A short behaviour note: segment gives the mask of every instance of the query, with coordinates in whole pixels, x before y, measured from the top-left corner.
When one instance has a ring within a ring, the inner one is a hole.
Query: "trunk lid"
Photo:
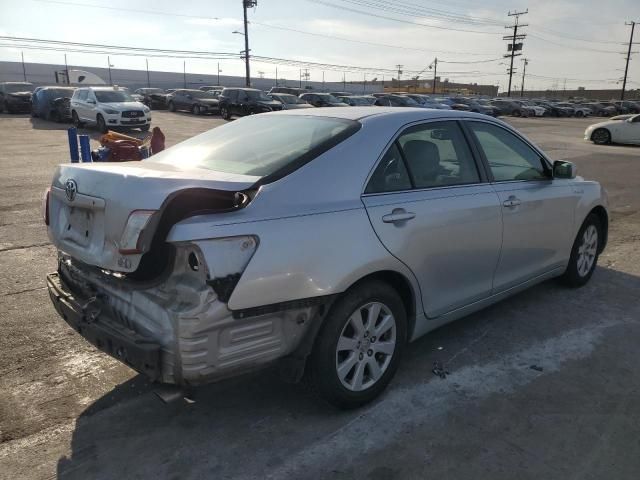
[[[155,210],[159,216],[167,198],[173,194],[188,189],[204,189],[225,192],[235,192],[245,190],[252,186],[261,177],[232,174],[202,169],[185,168],[148,161],[138,162],[78,164],[63,164],[56,168],[49,198],[49,237],[58,249],[87,264],[110,270],[122,272],[134,272],[138,267],[142,254],[123,255],[119,252],[121,236],[130,214],[136,210]],[[202,205],[202,209],[215,208],[215,205]]]

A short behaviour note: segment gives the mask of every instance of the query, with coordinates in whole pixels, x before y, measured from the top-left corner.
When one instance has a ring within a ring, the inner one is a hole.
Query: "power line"
[[[430,28],[449,31],[454,31],[472,33],[490,35],[495,35],[495,32],[491,32],[475,30],[463,29],[428,24],[396,18],[370,12],[364,11],[346,6],[333,3],[323,0],[306,0],[314,3],[319,4],[342,10],[382,19],[390,20],[396,22],[414,25],[426,28]]]

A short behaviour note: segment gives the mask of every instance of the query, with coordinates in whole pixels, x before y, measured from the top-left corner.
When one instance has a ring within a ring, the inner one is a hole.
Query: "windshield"
[[[7,93],[28,92],[32,92],[34,88],[32,84],[28,83],[19,83],[17,84],[5,84],[5,90]]]
[[[245,92],[250,99],[260,101],[272,101],[272,99],[266,95],[263,91],[250,90],[246,90]]]
[[[397,96],[399,97],[394,97],[398,102],[400,105],[407,106],[415,106],[419,105],[416,101],[409,97]]]
[[[164,90],[163,90],[159,88],[148,88],[146,89],[141,89],[140,93],[147,94],[161,94],[165,93]]]
[[[333,142],[342,140],[359,129],[359,123],[350,120],[313,116],[287,116],[258,115],[245,117],[210,130],[153,156],[150,161],[186,167],[202,168],[226,173],[257,176],[267,176],[301,159],[302,156],[317,149],[327,148]]]
[[[325,101],[329,103],[342,103],[341,101],[334,96],[330,94],[318,94],[318,96],[322,98]]]
[[[59,88],[61,89],[48,89],[46,90],[50,98],[71,98],[75,90],[69,89]]]
[[[187,94],[190,95],[195,98],[202,99],[213,99],[217,98],[216,95],[209,91],[201,91],[197,90],[199,91],[188,91]]]
[[[296,97],[292,95],[282,94],[275,96],[275,99],[285,104],[292,104],[305,103]]]
[[[98,102],[103,103],[131,102],[135,101],[128,92],[111,90],[94,90],[94,93]]]

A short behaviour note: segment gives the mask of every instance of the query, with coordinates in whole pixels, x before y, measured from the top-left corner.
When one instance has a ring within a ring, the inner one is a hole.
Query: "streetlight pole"
[[[108,69],[109,81],[109,85],[113,85],[112,78],[111,65],[110,60],[110,56],[107,56],[108,62]]]
[[[149,71],[148,60],[149,59],[145,58],[146,65],[147,83],[148,88],[150,88],[150,76]]]
[[[217,66],[217,85],[220,86],[220,74],[221,70],[220,69],[220,65],[218,61]]]
[[[67,61],[67,56],[65,52],[64,56],[65,60],[65,69],[67,80],[67,84],[70,85],[70,81],[69,72]]]
[[[522,98],[524,95],[524,88],[525,80],[526,68],[528,64],[528,60],[527,58],[523,58],[522,60],[523,62],[523,71],[521,85],[520,97]]]
[[[27,82],[26,70],[24,60],[24,54],[22,50],[21,53],[22,65],[24,81]]]
[[[186,74],[186,61],[183,61],[183,88],[187,89]]]

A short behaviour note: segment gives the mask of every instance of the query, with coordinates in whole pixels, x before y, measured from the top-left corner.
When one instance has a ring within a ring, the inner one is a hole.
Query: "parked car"
[[[514,100],[512,101],[520,106],[520,112],[519,112],[521,116],[531,116],[540,117],[544,116],[546,111],[544,107],[522,100]]]
[[[484,105],[480,104],[477,100],[472,98],[459,97],[455,97],[450,99],[455,103],[459,104],[463,104],[469,106],[470,111],[476,113],[481,113],[487,115],[494,116],[498,116],[500,112],[499,109],[491,105]]]
[[[332,95],[337,98],[343,97],[356,96],[358,96],[353,93],[347,92],[328,92]]]
[[[32,116],[51,121],[60,122],[71,120],[70,100],[75,90],[75,87],[48,86],[40,88],[32,94]]]
[[[335,97],[340,101],[350,106],[370,106],[375,104],[376,98],[371,96],[364,96],[351,95],[345,96]]]
[[[589,102],[582,105],[591,110],[593,115],[600,116],[611,116],[617,114],[617,109],[613,106],[606,106],[598,102]]]
[[[378,96],[375,102],[375,106],[398,107],[410,107],[425,108],[420,104],[413,99],[409,97],[404,95],[392,94],[387,94],[383,96]]]
[[[543,101],[536,101],[535,104],[545,108],[545,116],[556,117],[570,117],[570,112],[567,108],[560,107],[554,104]]]
[[[168,88],[170,89],[165,89],[165,92],[168,94],[175,92],[178,89],[174,88]]]
[[[220,106],[220,114],[223,118],[228,120],[233,116],[242,116],[268,112],[273,111],[283,110],[283,104],[267,96],[263,91],[249,88],[225,88],[219,96]]]
[[[348,106],[332,95],[328,93],[303,93],[298,97],[315,107],[344,107]]]
[[[289,94],[284,94],[274,93],[267,96],[281,103],[283,107],[283,109],[288,110],[310,108],[314,107],[295,95]]]
[[[569,109],[572,111],[572,115],[578,117],[585,117],[593,114],[593,111],[587,106],[575,103],[561,102],[556,104],[557,106]]]
[[[146,105],[151,109],[164,109],[168,108],[168,103],[167,98],[169,93],[164,90],[160,88],[142,88],[135,90],[135,93],[142,96],[142,102]]]
[[[87,125],[96,126],[100,132],[105,133],[110,129],[123,128],[138,128],[142,131],[149,131],[151,123],[151,112],[149,108],[140,102],[135,101],[129,93],[119,87],[82,87],[75,90],[70,103],[72,120],[78,128]]]
[[[634,102],[630,101],[614,101],[614,103],[618,109],[619,113],[629,113],[633,114],[640,113],[640,106]]]
[[[611,143],[640,145],[640,114],[635,114],[628,118],[624,119],[611,119],[607,121],[595,124],[590,126],[585,130],[584,139],[589,140],[597,144],[602,145]]]
[[[289,94],[298,96],[302,94],[307,92],[308,90],[302,88],[288,87],[273,87],[269,90],[268,94],[282,93]]]
[[[435,98],[435,101],[449,106],[451,109],[459,111],[470,111],[471,109],[468,105],[455,102],[451,99],[446,97],[437,97],[439,98]]]
[[[443,103],[439,103],[432,98],[426,95],[416,94],[406,94],[407,97],[411,98],[422,106],[428,108],[449,110],[451,107]]]
[[[522,106],[510,100],[504,99],[496,99],[489,102],[494,107],[498,109],[499,115],[508,116],[523,116]],[[528,115],[528,111],[523,113],[526,117]]]
[[[216,96],[209,92],[205,91],[190,89],[179,89],[167,96],[167,102],[169,111],[173,112],[178,111],[187,111],[197,115],[219,113],[219,100]]]
[[[31,99],[34,88],[32,84],[27,82],[0,82],[0,113],[4,112],[9,113],[29,113],[31,110]]]
[[[600,184],[577,177],[573,163],[554,161],[507,124],[478,114],[427,109],[355,108],[265,113],[229,122],[134,164],[58,165],[44,207],[49,238],[59,252],[58,271],[46,277],[52,303],[62,318],[91,343],[152,380],[183,386],[199,385],[279,362],[282,374],[295,381],[304,375],[323,398],[341,407],[357,407],[377,397],[393,378],[406,344],[443,325],[547,279],[561,275],[566,284],[577,287],[589,282],[608,237],[607,197]]]
[[[613,102],[601,101],[600,104],[605,107],[609,109],[608,112],[613,112],[609,115],[622,114],[629,113],[626,109],[621,106],[620,106]]]

